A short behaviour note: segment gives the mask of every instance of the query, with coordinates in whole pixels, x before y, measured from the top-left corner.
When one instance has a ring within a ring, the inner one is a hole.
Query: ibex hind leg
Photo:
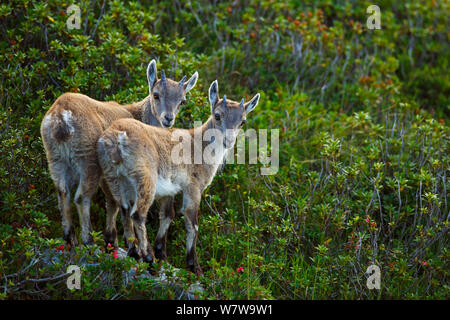
[[[167,261],[166,245],[167,239],[167,234],[170,224],[175,217],[174,202],[174,197],[165,197],[159,200],[160,207],[159,214],[159,219],[160,221],[159,228],[155,242],[154,251],[155,249],[155,256],[157,259]]]
[[[134,230],[138,239],[139,249],[140,255],[144,261],[150,263],[150,268],[152,265],[154,260],[154,256],[152,248],[148,241],[147,232],[145,224],[149,208],[153,202],[155,194],[155,182],[150,177],[144,175],[137,180],[137,204],[136,202],[137,209],[131,216],[134,226]]]
[[[116,206],[118,206],[124,231],[123,236],[125,246],[127,250],[127,255],[136,259],[139,260],[139,254],[136,245],[137,240],[134,230],[133,220],[131,218],[130,211],[133,206],[134,202],[130,201],[124,195],[121,191],[123,180],[111,175],[112,174],[107,172],[101,183],[102,188],[105,192],[107,204],[107,214],[106,239],[107,243],[114,235],[114,230],[116,230]],[[108,236],[112,237],[108,240]],[[115,238],[113,243],[116,243]]]
[[[106,209],[107,216],[106,220],[105,239],[105,243],[106,245],[110,244],[116,248],[118,247],[118,241],[116,223],[117,215],[119,211],[119,204],[114,198],[105,180],[103,178],[100,182],[100,186],[105,195]]]
[[[71,206],[70,191],[58,189],[58,204],[62,219],[63,234],[63,238],[66,242],[72,246],[77,246],[78,243],[74,228],[72,223],[72,219],[70,207]]]
[[[92,165],[82,172],[81,171],[79,184],[76,192],[74,200],[76,205],[79,216],[82,234],[82,238],[83,244],[93,244],[93,239],[91,234],[92,230],[90,216],[90,210],[91,200],[98,188],[100,180],[100,169],[96,166]]]
[[[200,202],[200,192],[195,190],[190,190],[189,194],[183,195],[183,212],[185,220],[186,234],[186,263],[189,270],[194,273],[198,275],[202,274],[202,271],[198,261],[196,250],[196,245],[198,233],[198,213]]]

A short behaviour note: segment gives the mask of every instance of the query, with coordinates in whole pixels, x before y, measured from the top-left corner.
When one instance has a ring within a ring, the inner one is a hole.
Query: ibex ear
[[[245,109],[247,114],[251,112],[257,105],[259,101],[260,95],[258,92],[250,101],[244,104]]]
[[[150,92],[157,80],[157,73],[156,62],[153,58],[149,64],[147,68],[147,75],[149,87],[149,90]]]
[[[211,112],[218,100],[219,95],[218,90],[218,84],[217,80],[216,80],[212,82],[209,89],[209,99],[211,107]]]
[[[196,71],[187,82],[188,83],[184,84],[184,89],[186,93],[190,91],[195,85],[198,79],[198,72]]]

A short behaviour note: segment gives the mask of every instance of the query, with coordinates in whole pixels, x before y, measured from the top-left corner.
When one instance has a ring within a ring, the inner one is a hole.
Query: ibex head
[[[186,82],[186,75],[178,82],[166,78],[164,70],[163,71],[160,79],[157,78],[156,60],[152,60],[149,64],[147,70],[147,76],[148,80],[150,96],[152,107],[145,111],[147,112],[151,112],[158,122],[161,127],[169,128],[173,126],[176,117],[180,107],[182,105],[186,102],[186,93],[190,91],[196,84],[198,77],[198,72],[194,73],[191,78]]]
[[[209,92],[209,99],[211,108],[213,127],[221,132],[223,137],[223,144],[225,148],[232,148],[234,144],[240,128],[246,123],[246,115],[254,109],[259,102],[260,94],[258,93],[248,102],[244,104],[244,97],[240,102],[236,102],[229,99],[224,95],[222,99],[219,99],[218,86],[217,79],[210,85]]]

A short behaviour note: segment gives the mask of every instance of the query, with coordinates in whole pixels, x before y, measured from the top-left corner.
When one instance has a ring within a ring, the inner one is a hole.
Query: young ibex
[[[117,120],[104,132],[97,145],[99,160],[106,182],[114,198],[120,205],[124,215],[132,219],[138,242],[137,253],[147,262],[153,262],[153,252],[148,242],[145,223],[148,210],[155,199],[166,199],[180,192],[183,192],[183,205],[181,210],[184,215],[187,234],[187,266],[192,272],[201,273],[195,249],[198,230],[198,213],[202,192],[211,182],[228,149],[233,147],[239,130],[246,120],[246,115],[255,108],[259,100],[259,94],[255,95],[250,102],[244,104],[244,98],[240,103],[228,100],[224,97],[219,100],[217,80],[208,88],[212,114],[204,125],[189,130],[177,129],[164,130],[130,119]],[[173,217],[165,215],[164,205],[160,211],[160,227],[157,235],[155,249],[165,250],[166,233]],[[183,161],[172,151],[180,149],[180,141],[174,136],[182,137],[183,143],[188,142],[183,149]],[[198,161],[198,155],[206,155],[207,152],[214,153],[215,161]],[[202,141],[208,136],[210,142],[206,143]],[[200,138],[193,142],[198,134]]]
[[[105,193],[108,218],[105,235],[108,242],[117,244],[115,222],[118,211],[118,207],[101,178],[101,170],[98,163],[96,144],[102,133],[115,120],[122,118],[133,118],[155,126],[168,128],[172,126],[180,106],[185,103],[185,94],[195,86],[198,76],[197,72],[186,82],[186,76],[179,82],[167,79],[163,71],[161,79],[157,79],[156,61],[152,60],[148,65],[147,74],[150,94],[142,101],[127,105],[120,105],[115,102],[103,102],[92,99],[82,94],[66,93],[60,96],[46,113],[41,125],[41,134],[49,166],[50,173],[58,192],[58,202],[62,217],[63,235],[65,240],[72,245],[77,245],[77,238],[74,231],[70,209],[70,192],[73,187],[78,186],[74,198],[80,220],[83,244],[92,243],[90,215],[90,200],[98,188],[99,184]]]

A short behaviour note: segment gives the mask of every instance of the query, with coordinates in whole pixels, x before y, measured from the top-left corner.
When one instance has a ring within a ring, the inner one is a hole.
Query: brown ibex
[[[87,244],[92,243],[90,215],[90,200],[100,185],[106,195],[106,209],[108,213],[107,227],[105,233],[106,241],[117,244],[116,226],[115,221],[119,208],[109,192],[101,178],[101,170],[98,163],[96,144],[102,133],[115,120],[122,118],[133,118],[155,126],[168,128],[172,126],[180,106],[185,103],[185,94],[194,87],[198,78],[197,72],[186,82],[186,76],[179,82],[167,79],[163,71],[161,79],[157,78],[156,60],[152,60],[148,65],[147,74],[149,89],[149,95],[141,101],[127,105],[121,105],[115,102],[102,102],[81,94],[65,93],[58,98],[47,112],[41,124],[41,134],[49,166],[49,170],[58,193],[58,204],[62,217],[63,237],[69,243],[75,246],[78,242],[72,225],[70,194],[72,188],[77,186],[74,199],[80,219],[82,243]]]
[[[186,241],[187,253],[186,261],[189,269],[194,272],[201,273],[195,250],[198,230],[198,213],[202,192],[211,182],[228,149],[233,147],[239,130],[246,120],[246,115],[255,108],[259,100],[259,94],[255,95],[249,102],[244,104],[244,99],[239,103],[224,98],[219,100],[217,80],[209,87],[209,97],[212,115],[203,125],[189,130],[179,129],[164,130],[160,128],[149,126],[132,119],[123,119],[115,121],[103,134],[97,143],[98,156],[105,180],[114,198],[121,205],[121,210],[132,222],[138,242],[137,252],[144,261],[152,262],[154,257],[148,241],[145,223],[148,210],[155,199],[165,199],[181,192],[183,196],[183,205],[181,210],[184,216],[187,235]],[[166,234],[172,218],[165,216],[164,205],[160,209],[160,226],[156,240],[156,249],[165,249]],[[180,148],[180,136],[184,142],[183,161],[179,160],[178,154],[174,151]],[[208,153],[214,156],[213,161],[204,159],[197,160],[199,155],[204,156]]]

